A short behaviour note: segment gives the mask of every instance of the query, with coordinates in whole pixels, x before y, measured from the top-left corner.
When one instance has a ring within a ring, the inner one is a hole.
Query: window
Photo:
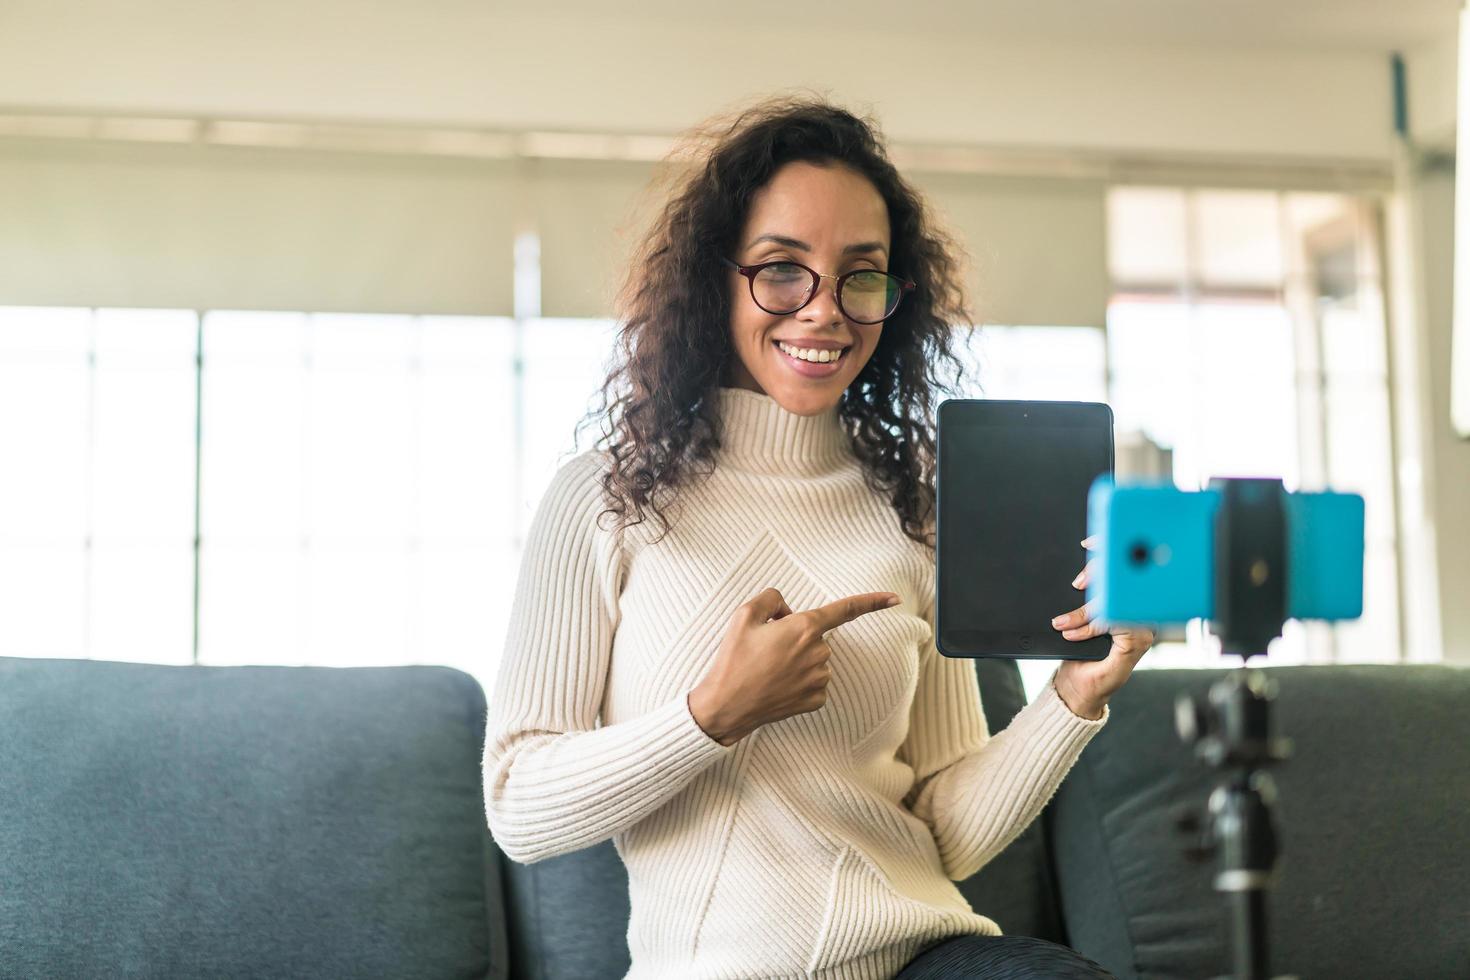
[[[5,458],[8,478],[0,482],[0,583],[7,613],[0,621],[0,645],[18,654],[189,663],[193,582],[195,345],[198,324],[188,311],[35,309],[0,309],[0,458]]]
[[[0,576],[10,609],[0,624],[0,643],[19,654],[178,663],[355,665],[423,662],[456,665],[484,679],[494,667],[508,619],[519,547],[513,514],[522,472],[515,449],[514,329],[511,319],[270,313],[12,308],[0,311],[0,449],[19,478],[0,485]]]
[[[1398,585],[1382,293],[1369,203],[1347,195],[1141,187],[1114,188],[1109,199],[1109,243],[1114,295],[1108,311],[1109,389],[1119,432],[1137,430],[1171,451],[1175,486],[1197,491],[1214,476],[1280,476],[1286,489],[1361,493],[1366,503],[1364,613],[1360,619],[1336,624],[1288,621],[1268,652],[1272,664],[1390,661],[1400,660]],[[1221,661],[1202,621],[1194,621],[1181,646],[1160,644],[1139,666],[1219,666],[1239,661]]]
[[[219,311],[204,316],[199,662],[361,665],[418,662],[450,664],[480,676],[506,624],[514,573],[514,535],[507,515],[512,514],[514,460],[511,320],[498,318],[323,315]]]

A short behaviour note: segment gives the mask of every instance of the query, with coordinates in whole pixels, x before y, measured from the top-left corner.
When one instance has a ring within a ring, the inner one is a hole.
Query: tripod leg
[[[1231,900],[1234,924],[1233,935],[1234,962],[1237,980],[1268,980],[1268,963],[1264,892],[1257,886],[1231,892]]]

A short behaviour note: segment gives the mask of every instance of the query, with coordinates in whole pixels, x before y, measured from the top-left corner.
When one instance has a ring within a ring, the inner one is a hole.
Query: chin
[[[845,387],[844,383],[838,376],[808,385],[795,385],[784,381],[780,384],[760,382],[768,394],[789,411],[799,414],[808,415],[822,413],[837,404]]]

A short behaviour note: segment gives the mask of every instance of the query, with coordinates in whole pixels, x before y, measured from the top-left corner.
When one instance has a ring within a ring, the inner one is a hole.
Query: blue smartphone
[[[1214,617],[1214,520],[1223,498],[1219,490],[1182,491],[1170,483],[1140,483],[1117,486],[1110,475],[1097,477],[1088,493],[1088,535],[1098,537],[1094,572],[1086,588],[1088,602],[1099,600],[1096,614],[1108,622],[1173,624]],[[1358,618],[1362,613],[1365,502],[1360,494],[1325,491],[1285,493],[1287,540],[1287,616],[1294,619],[1340,620]]]

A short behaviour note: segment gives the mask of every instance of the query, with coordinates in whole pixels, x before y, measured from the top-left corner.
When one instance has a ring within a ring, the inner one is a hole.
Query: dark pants
[[[1117,980],[1114,976],[1086,957],[1068,947],[1033,937],[1010,936],[965,935],[949,938],[929,947],[904,967],[894,980]]]

